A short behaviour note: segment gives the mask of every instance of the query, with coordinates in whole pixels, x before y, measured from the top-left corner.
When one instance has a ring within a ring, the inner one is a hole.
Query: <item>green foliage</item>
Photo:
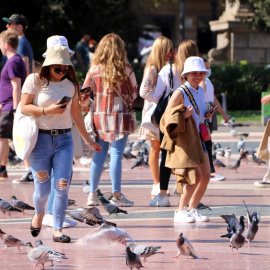
[[[217,98],[220,100],[220,94],[225,92],[227,100],[227,110],[259,110],[261,106],[260,99],[261,101],[261,92],[267,91],[268,87],[270,83],[270,69],[266,69],[265,66],[254,66],[249,64],[245,62],[237,63],[232,64],[228,63],[216,65],[211,66],[212,71],[211,80],[214,85]]]

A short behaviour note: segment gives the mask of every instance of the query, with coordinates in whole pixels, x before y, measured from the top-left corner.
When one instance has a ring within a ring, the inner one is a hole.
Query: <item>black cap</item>
[[[25,16],[21,14],[13,14],[10,18],[4,17],[3,16],[2,20],[8,23],[13,22],[15,22],[17,24],[21,24],[23,26],[28,26],[28,22]]]

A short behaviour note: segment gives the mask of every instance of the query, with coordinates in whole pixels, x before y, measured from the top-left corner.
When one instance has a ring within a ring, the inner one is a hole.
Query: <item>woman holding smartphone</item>
[[[53,169],[55,179],[54,184],[55,195],[54,196],[54,223],[53,242],[67,243],[71,241],[70,237],[63,234],[62,230],[65,217],[65,211],[68,205],[68,192],[72,173],[73,155],[73,143],[71,129],[73,121],[86,144],[90,146],[97,151],[101,151],[101,147],[90,139],[85,128],[84,123],[79,104],[80,100],[80,96],[79,85],[76,78],[75,71],[71,62],[68,48],[65,46],[54,46],[46,50],[46,58],[41,69],[38,73],[30,74],[23,85],[21,101],[21,109],[24,114],[31,115],[38,117],[39,134],[36,145],[29,157],[34,178],[35,190],[33,197],[35,208],[35,212],[30,227],[31,233],[33,237],[37,237],[40,233],[44,210],[51,188],[51,173]],[[60,99],[64,96],[70,97],[72,101],[59,104]]]

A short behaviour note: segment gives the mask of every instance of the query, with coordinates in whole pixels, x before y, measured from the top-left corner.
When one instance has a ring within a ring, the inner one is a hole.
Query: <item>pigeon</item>
[[[248,160],[248,153],[245,149],[247,148],[241,148],[240,151],[240,157],[242,157],[242,161],[243,159],[246,163]]]
[[[217,142],[215,142],[213,147],[215,151],[216,150],[218,149],[221,148],[221,144]]]
[[[112,214],[116,214],[121,213],[128,214],[128,212],[119,208],[111,203],[106,199],[105,199],[103,195],[100,191],[101,190],[97,189],[97,193],[99,202],[100,202],[104,209],[105,210],[109,213],[109,217]]]
[[[223,148],[219,148],[216,150],[216,154],[222,157],[224,157],[225,153],[225,150]]]
[[[268,163],[263,160],[257,157],[256,156],[253,152],[252,154],[252,158],[253,162],[257,164],[258,166],[258,167],[262,164],[266,164]]]
[[[247,137],[249,136],[249,133],[238,133],[238,136],[242,136]]]
[[[66,254],[58,252],[47,246],[43,244],[43,242],[39,239],[35,241],[35,247],[50,254],[59,256],[60,257],[64,259],[69,259],[64,255]]]
[[[24,202],[20,200],[16,200],[18,199],[14,196],[11,197],[11,202],[13,206],[14,207],[21,210],[23,215],[24,215],[24,210],[35,210],[35,208]]]
[[[123,158],[126,158],[124,159],[129,160],[133,158],[134,159],[136,159],[136,156],[131,153],[132,149],[132,144],[131,146],[127,146],[124,150],[123,154]]]
[[[237,171],[237,170],[240,166],[242,158],[241,156],[237,159],[239,160],[234,161],[234,162],[227,166],[227,168],[235,171],[236,173]]]
[[[229,158],[230,158],[231,154],[232,154],[232,150],[228,147],[227,146],[224,150],[225,152],[224,157]]]
[[[143,139],[141,140],[135,141],[132,145],[132,149],[133,151],[137,151],[141,149],[143,144],[144,144],[145,140]]]
[[[68,206],[77,206],[75,200],[69,199],[68,200]]]
[[[83,183],[83,191],[86,195],[87,197],[90,192],[90,187],[88,179],[87,181],[86,179]]]
[[[237,149],[239,153],[240,151],[240,149],[245,148],[245,142],[243,140],[242,136],[239,136],[239,141],[237,143]]]
[[[213,165],[218,168],[225,167],[227,166],[223,163],[223,162],[216,158],[216,154],[214,152],[212,156],[213,158]]]
[[[25,243],[24,242],[9,234],[7,234],[0,229],[0,236],[4,243],[5,247],[3,250],[0,251],[4,251],[8,248],[6,247],[18,247],[19,251],[21,251],[20,248],[20,247],[25,245]]]
[[[258,224],[260,220],[261,217],[259,213],[255,210],[254,210],[250,213],[246,205],[244,200],[243,200],[245,207],[247,211],[247,218],[248,222],[247,229],[245,233],[245,237],[248,243],[247,247],[248,245],[248,247],[252,246],[250,245],[251,241],[253,241],[258,230]]]
[[[231,136],[236,137],[237,135],[237,131],[232,127],[230,131]]]
[[[99,209],[97,207],[93,207],[87,208],[79,207],[81,208],[78,208],[70,210],[65,210],[65,214],[66,213],[76,220],[80,222],[86,223],[86,224],[91,226],[100,225],[104,223],[111,225],[115,227],[116,227],[116,224],[105,220],[100,213]]]
[[[53,261],[63,262],[60,260],[61,256],[53,254],[51,254],[37,247],[33,247],[30,241],[25,244],[27,247],[28,258],[32,261],[36,263],[35,266],[35,268],[38,264],[42,264],[43,268],[41,269],[44,269],[44,265],[45,263],[50,261],[53,266]]]
[[[116,246],[120,243],[121,243],[126,246],[126,238],[129,238],[132,242],[136,242],[134,240],[126,231],[110,225],[103,223],[101,226],[97,227],[93,230],[84,236],[80,238],[76,244],[76,245],[93,247],[96,249],[109,249]]]
[[[245,238],[238,229],[236,232],[234,226],[233,229],[234,227],[234,232],[231,238],[230,239],[230,246],[233,253],[233,248],[237,249],[236,250],[236,256],[238,253],[238,249],[242,247],[243,247],[245,240]]]
[[[0,197],[0,209],[4,214],[4,216],[1,217],[3,218],[5,217],[5,214],[7,211],[10,217],[11,215],[10,213],[11,211],[22,212],[21,210],[14,207],[8,202]]]
[[[175,258],[179,258],[180,253],[181,254],[185,256],[190,256],[194,258],[194,259],[198,259],[199,257],[197,256],[193,247],[189,241],[183,234],[182,231],[179,235],[178,239],[176,240],[176,244],[178,248],[178,252],[176,256],[173,257]]]
[[[235,230],[236,232],[238,229],[241,234],[243,233],[245,228],[244,219],[245,219],[244,216],[240,216],[239,221],[238,218],[233,214],[231,215],[221,215],[221,217],[225,220],[228,225],[227,226],[227,231],[228,233],[224,235],[219,236],[222,237],[224,237],[231,238]]]
[[[131,243],[130,245],[129,243],[130,250],[139,256],[140,257],[144,257],[143,262],[146,262],[146,258],[156,254],[159,253],[164,254],[164,252],[159,252],[158,250],[162,247],[160,246],[155,246],[139,245],[135,245],[135,243]]]
[[[134,169],[136,167],[147,167],[149,166],[148,161],[147,163],[144,157],[145,156],[140,156],[138,157],[137,158],[135,162],[132,166],[131,169]]]
[[[126,264],[130,269],[131,270],[134,268],[139,269],[143,266],[140,259],[138,255],[132,252],[129,246],[127,246],[126,249]]]
[[[212,210],[210,207],[200,202],[199,202],[198,206],[196,208],[201,210],[205,209]]]

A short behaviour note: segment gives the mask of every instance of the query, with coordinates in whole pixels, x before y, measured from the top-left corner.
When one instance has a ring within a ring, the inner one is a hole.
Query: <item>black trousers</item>
[[[207,141],[204,142],[208,153],[210,167],[210,171],[211,173],[215,173],[215,169],[213,164],[212,149],[212,142],[211,137],[210,135],[210,139],[211,140]]]

